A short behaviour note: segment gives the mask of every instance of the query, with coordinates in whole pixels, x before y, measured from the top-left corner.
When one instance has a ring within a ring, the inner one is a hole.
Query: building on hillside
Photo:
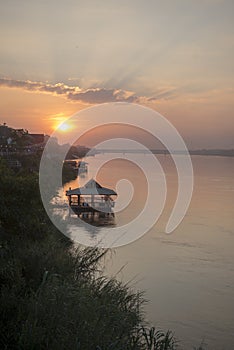
[[[32,145],[44,144],[45,142],[45,135],[43,134],[30,134],[32,133],[29,134],[31,141]]]
[[[4,124],[0,124],[0,143],[7,143],[7,139],[11,137],[12,133],[12,128],[9,128],[6,124],[5,122]]]

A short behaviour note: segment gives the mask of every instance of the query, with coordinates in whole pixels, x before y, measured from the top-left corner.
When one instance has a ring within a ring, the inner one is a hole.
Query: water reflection
[[[58,204],[58,198],[55,205],[52,204],[51,206],[53,217],[58,223],[59,220],[59,225],[66,226],[67,236],[73,239],[77,235],[81,236],[88,234],[91,240],[98,238],[98,234],[103,233],[106,228],[110,228],[116,226],[116,219],[114,213],[95,212],[88,212],[76,213],[66,204]]]
[[[83,221],[97,227],[109,226],[113,226],[116,224],[115,219],[115,214],[113,213],[101,213],[103,212],[91,213],[84,212],[77,215]]]

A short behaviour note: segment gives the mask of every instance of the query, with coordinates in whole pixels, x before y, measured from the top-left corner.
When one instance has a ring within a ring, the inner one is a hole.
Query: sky
[[[98,0],[39,0],[9,0],[0,2],[0,123],[6,122],[9,126],[27,129],[31,132],[41,132],[50,134],[60,122],[80,110],[100,103],[121,101],[137,103],[151,108],[162,114],[175,126],[190,148],[234,148],[234,66],[234,2],[227,0],[128,0],[122,1]]]

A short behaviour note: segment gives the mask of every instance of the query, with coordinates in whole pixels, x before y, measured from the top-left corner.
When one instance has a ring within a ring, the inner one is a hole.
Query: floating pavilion
[[[69,201],[69,205],[75,213],[88,212],[103,212],[110,213],[115,204],[111,196],[115,196],[118,194],[114,190],[104,187],[103,187],[97,182],[93,179],[91,179],[82,187],[77,188],[73,189],[69,188],[70,189],[66,191],[66,195]]]

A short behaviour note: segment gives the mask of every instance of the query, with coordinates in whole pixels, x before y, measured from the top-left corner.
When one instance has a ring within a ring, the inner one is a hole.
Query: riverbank
[[[45,212],[41,202],[38,184],[38,176],[36,172],[28,173],[22,169],[18,172],[12,172],[1,159],[0,166],[0,230],[1,234],[0,251],[0,282],[1,286],[0,305],[0,344],[2,349],[80,349],[84,350],[99,349],[124,349],[128,350],[149,349],[177,349],[175,339],[171,332],[165,333],[154,328],[148,328],[144,319],[143,307],[144,301],[141,293],[133,291],[130,287],[112,278],[105,277],[102,272],[102,257],[109,252],[104,250],[81,248],[74,250],[72,242],[58,231],[50,222]]]
[[[74,252],[71,241],[58,232],[50,222],[41,205],[37,174],[14,173],[1,161],[0,168],[0,190],[1,194],[0,215],[1,242],[0,249],[0,278],[1,284],[0,309],[1,319],[0,323],[1,335],[0,340],[1,348],[8,349],[98,349],[107,349],[110,345],[112,349],[141,349],[148,338],[152,337],[146,329],[142,328],[143,320],[141,305],[143,301],[140,293],[134,293],[127,287],[113,279],[108,279],[102,275],[100,261],[106,252],[95,249],[78,249]],[[167,349],[174,349],[173,338],[170,333],[157,333],[158,341],[168,343]]]

